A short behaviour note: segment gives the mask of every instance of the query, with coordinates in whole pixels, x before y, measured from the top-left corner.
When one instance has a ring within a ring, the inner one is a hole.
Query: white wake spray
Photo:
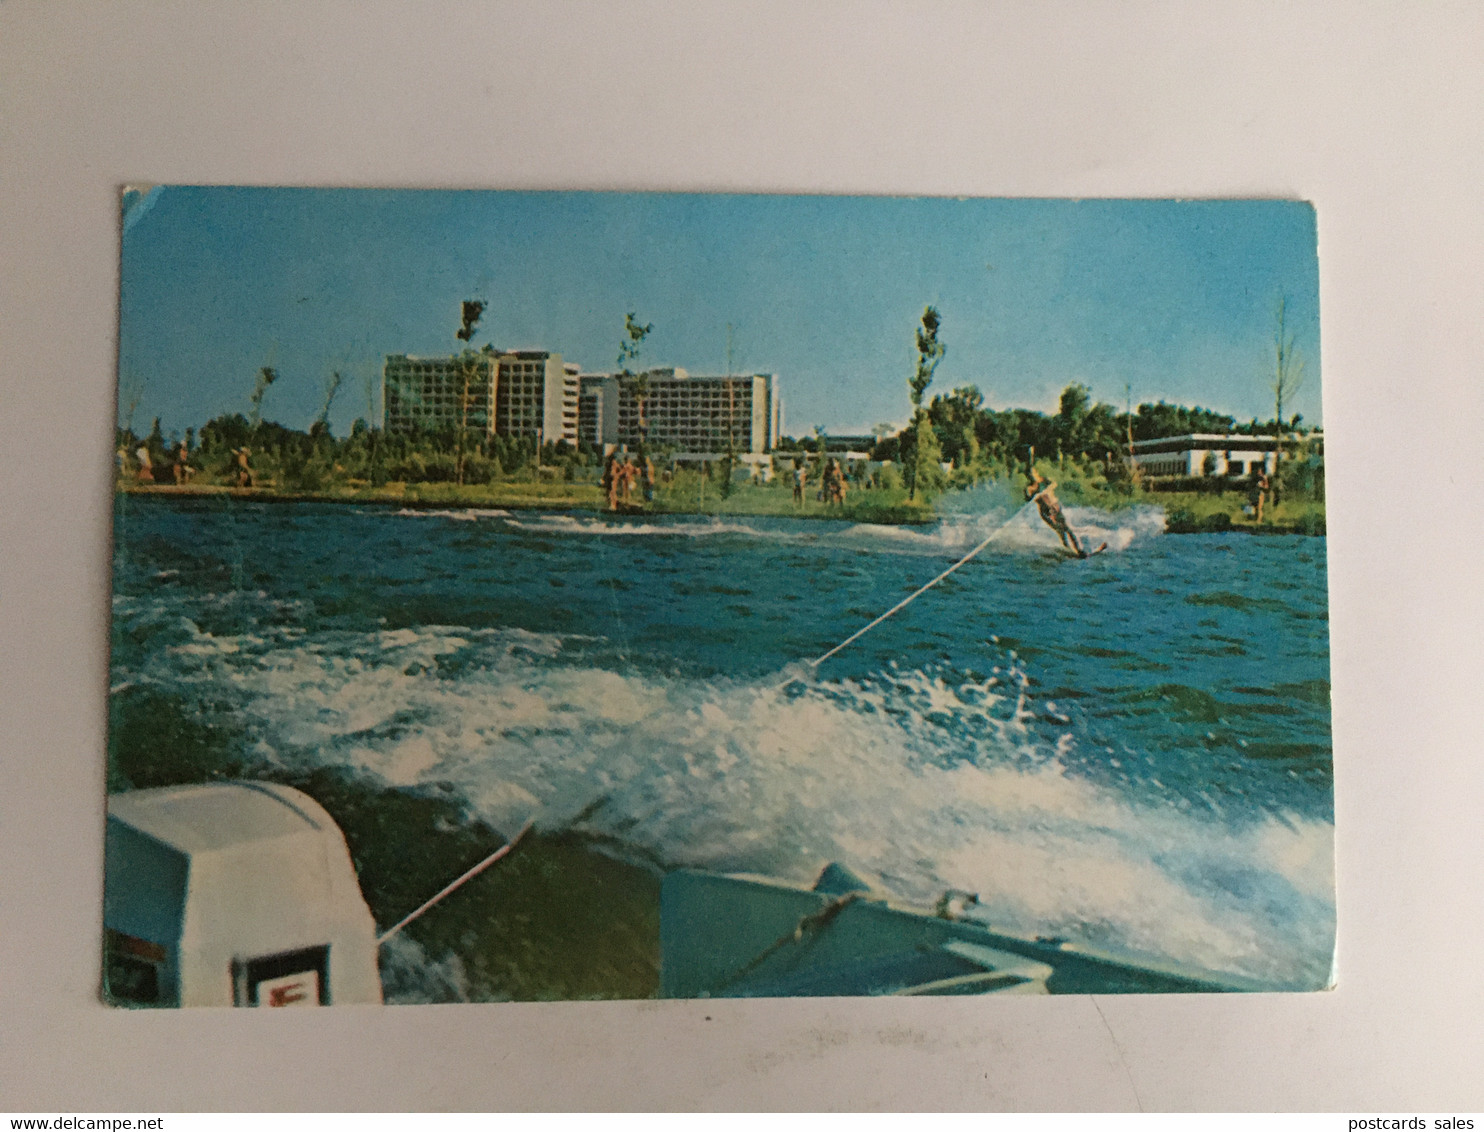
[[[561,664],[564,639],[542,634],[429,626],[392,632],[217,639],[202,634],[176,647],[179,683],[234,688],[258,757],[297,769],[322,764],[352,766],[394,787],[451,786],[477,815],[510,832],[534,812],[540,829],[578,825],[670,865],[759,873],[807,884],[830,859],[876,873],[901,900],[928,905],[947,887],[977,891],[985,918],[1017,932],[1068,937],[1279,982],[1319,982],[1328,972],[1333,920],[1331,825],[1291,814],[1234,824],[1181,810],[1174,799],[1092,782],[1069,771],[1064,756],[1077,739],[1035,710],[1013,664],[979,680],[905,670],[865,679],[778,687],[775,679],[691,679]]]

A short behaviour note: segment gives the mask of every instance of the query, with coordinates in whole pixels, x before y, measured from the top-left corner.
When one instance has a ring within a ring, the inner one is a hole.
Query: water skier
[[[1061,505],[1055,495],[1056,481],[1046,481],[1033,467],[1030,471],[1030,480],[1025,489],[1026,500],[1036,502],[1042,520],[1056,532],[1063,547],[1070,549],[1080,558],[1088,555],[1069,526]]]

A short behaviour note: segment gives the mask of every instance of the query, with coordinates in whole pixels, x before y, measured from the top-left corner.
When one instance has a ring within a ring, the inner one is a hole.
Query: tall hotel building
[[[563,440],[575,445],[578,438],[579,367],[565,364],[561,355],[544,351],[514,351],[476,354],[469,363],[467,418],[463,404],[465,384],[464,359],[458,355],[442,357],[385,356],[383,375],[384,427],[391,432],[449,430],[466,424],[469,429],[491,435],[532,437],[548,444]]]
[[[734,450],[742,453],[767,454],[778,441],[782,420],[782,406],[777,375],[693,376],[678,367],[646,371],[648,388],[644,398],[645,441],[692,453],[719,453],[727,450],[729,437]],[[610,444],[636,446],[640,440],[640,403],[632,382],[624,382],[615,374],[581,374],[578,408],[579,437],[598,448]]]

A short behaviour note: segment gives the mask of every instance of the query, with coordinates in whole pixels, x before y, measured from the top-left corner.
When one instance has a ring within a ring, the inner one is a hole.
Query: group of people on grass
[[[821,475],[821,489],[817,497],[828,506],[833,504],[843,507],[848,487],[844,470],[839,461],[831,457],[825,465]],[[796,460],[792,476],[793,494],[793,502],[803,505],[805,498],[804,490],[809,480],[805,462]]]
[[[847,485],[844,470],[837,459],[830,458],[824,468],[821,481],[821,497],[826,506],[837,505],[844,507]]]
[[[186,486],[200,469],[190,463],[190,451],[185,441],[181,441],[174,451],[170,470],[171,478],[176,486]],[[135,468],[133,478],[137,484],[157,484],[157,467],[152,458],[148,444],[142,443],[134,450],[133,457]],[[251,449],[244,447],[232,449],[233,478],[237,487],[254,487],[254,477],[250,462]],[[117,455],[119,475],[127,476],[130,455],[126,446],[119,448]]]
[[[1271,496],[1271,484],[1268,474],[1262,466],[1258,465],[1253,471],[1249,479],[1247,496],[1248,504],[1245,510],[1258,524],[1262,522],[1265,503]]]
[[[173,453],[173,461],[170,466],[171,478],[176,485],[186,485],[199,469],[190,464],[190,456],[187,444],[182,440]],[[135,470],[134,475],[135,482],[142,484],[153,484],[157,482],[156,469],[148,445],[142,443],[134,451]],[[126,447],[121,447],[117,453],[120,475],[126,475],[129,454]]]
[[[656,478],[653,462],[646,456],[642,456],[636,465],[633,455],[625,455],[621,462],[618,453],[608,456],[600,483],[606,494],[608,511],[617,511],[624,507],[631,506],[634,489],[637,483],[646,503],[653,501]]]

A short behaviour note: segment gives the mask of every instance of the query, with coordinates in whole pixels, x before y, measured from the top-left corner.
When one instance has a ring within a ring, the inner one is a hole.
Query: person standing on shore
[[[1271,483],[1265,468],[1260,463],[1254,465],[1253,471],[1249,481],[1248,500],[1255,522],[1259,524],[1263,521],[1264,505],[1271,488]]]
[[[807,479],[807,474],[802,460],[796,460],[793,473],[793,501],[802,506],[804,499],[804,490]]]
[[[606,460],[603,475],[601,481],[601,485],[606,494],[609,512],[617,511],[620,473],[616,454],[610,454]]]
[[[652,503],[654,498],[655,482],[655,470],[653,462],[646,455],[642,457],[642,464],[639,470],[643,498],[646,503]]]
[[[846,490],[846,485],[843,471],[837,459],[831,458],[825,468],[822,478],[822,485],[825,505],[837,504],[843,508]]]
[[[182,486],[188,483],[195,470],[189,464],[189,451],[186,443],[183,439],[177,448],[173,470],[173,475],[176,485]]]
[[[136,477],[136,482],[144,484],[150,484],[154,482],[153,468],[147,444],[142,444],[136,449],[135,456],[138,466]]]
[[[620,503],[626,507],[630,504],[633,487],[637,476],[637,471],[631,456],[626,456],[623,465],[617,470],[619,482]]]
[[[250,447],[244,446],[238,449],[233,450],[237,471],[236,476],[238,488],[250,488],[254,486],[254,480],[249,460],[251,453]]]

